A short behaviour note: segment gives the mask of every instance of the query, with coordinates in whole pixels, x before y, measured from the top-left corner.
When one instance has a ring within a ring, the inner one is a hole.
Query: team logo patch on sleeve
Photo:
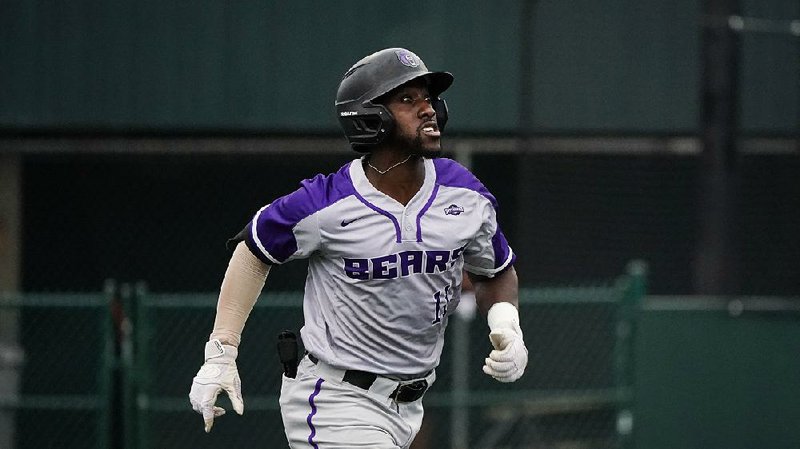
[[[455,204],[451,204],[451,205],[444,209],[445,214],[448,215],[459,215],[464,212],[463,208]]]

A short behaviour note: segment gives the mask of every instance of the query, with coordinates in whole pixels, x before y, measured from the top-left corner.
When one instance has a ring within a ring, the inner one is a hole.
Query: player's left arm
[[[523,334],[519,324],[518,299],[518,278],[513,266],[491,278],[470,274],[469,276],[474,288],[477,305],[480,312],[486,315],[490,331],[489,338],[494,348],[486,359],[483,371],[500,382],[513,382],[519,379],[523,374],[528,362],[528,352],[523,339]]]

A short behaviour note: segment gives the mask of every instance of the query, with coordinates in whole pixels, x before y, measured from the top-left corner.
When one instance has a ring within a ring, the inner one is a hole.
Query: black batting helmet
[[[390,48],[373,53],[354,64],[345,74],[339,85],[335,103],[338,119],[353,149],[360,152],[369,152],[373,146],[378,144],[390,133],[394,126],[394,119],[387,108],[373,101],[391,90],[417,78],[423,77],[427,82],[439,129],[443,130],[447,120],[447,107],[445,101],[438,96],[453,83],[453,75],[448,72],[431,72],[417,55],[407,49],[399,48]]]

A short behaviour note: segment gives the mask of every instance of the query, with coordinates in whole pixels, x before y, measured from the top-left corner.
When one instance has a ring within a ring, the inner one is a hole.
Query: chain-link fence
[[[0,309],[6,318],[13,316],[19,326],[18,343],[26,356],[15,372],[21,380],[15,393],[0,398],[0,415],[14,425],[10,449],[75,448],[176,449],[282,447],[286,445],[278,406],[281,372],[276,350],[276,335],[283,329],[298,330],[302,322],[302,294],[267,291],[255,306],[245,329],[238,362],[243,384],[246,413],[241,417],[231,413],[221,418],[210,434],[203,433],[202,418],[191,410],[187,396],[191,380],[202,361],[203,344],[213,324],[216,294],[158,294],[127,284],[103,294],[0,297]],[[632,362],[632,316],[628,311],[643,294],[643,273],[603,285],[562,288],[523,289],[520,294],[522,325],[532,356],[527,374],[515,384],[499,384],[481,372],[482,359],[490,348],[485,321],[463,309],[453,317],[436,383],[426,397],[426,419],[414,448],[522,448],[557,447],[606,448],[626,446],[624,422],[631,398],[632,380],[626,375]],[[227,398],[219,400],[230,411]]]
[[[113,420],[112,406],[113,402],[114,340],[110,315],[111,293],[100,294],[64,294],[0,296],[0,313],[4,326],[2,346],[6,355],[0,368],[0,447],[19,449],[40,449],[44,448],[75,449],[81,448],[102,449],[109,447]]]

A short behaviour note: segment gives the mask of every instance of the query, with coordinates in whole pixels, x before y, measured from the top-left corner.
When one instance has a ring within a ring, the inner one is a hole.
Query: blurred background
[[[432,70],[452,71],[456,81],[444,95],[451,111],[444,143],[447,155],[469,167],[499,199],[501,224],[518,257],[523,319],[532,363],[522,382],[503,386],[484,378],[479,368],[488,344],[484,320],[462,309],[451,321],[438,382],[426,397],[426,421],[414,448],[796,448],[800,439],[800,136],[800,3],[795,0],[701,0],[356,2],[70,1],[2,0],[0,7],[0,449],[79,448],[286,447],[277,402],[280,373],[274,338],[282,328],[299,329],[305,265],[298,261],[273,271],[245,333],[240,362],[247,410],[243,417],[224,416],[208,436],[185,398],[212,324],[216,294],[229,258],[225,245],[262,205],[297,188],[300,180],[332,171],[356,157],[338,128],[333,103],[340,77],[357,59],[382,48],[400,46],[416,52]]]

